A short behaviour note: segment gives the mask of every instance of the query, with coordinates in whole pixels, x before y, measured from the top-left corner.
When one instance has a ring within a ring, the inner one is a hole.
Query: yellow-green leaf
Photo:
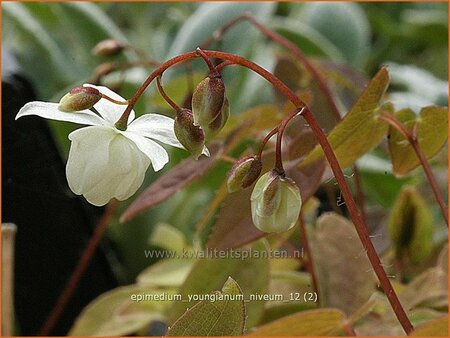
[[[167,335],[170,336],[235,336],[243,334],[245,323],[245,310],[243,294],[238,284],[230,276],[223,286],[221,293],[220,291],[207,295],[212,300],[205,300],[201,301],[185,312],[170,328]]]
[[[252,336],[276,336],[280,335],[295,336],[319,336],[334,335],[341,333],[345,318],[345,314],[341,311],[336,309],[319,309],[313,310],[304,311],[291,315],[282,318],[262,326],[249,334]]]
[[[328,134],[328,140],[332,147],[341,167],[344,168],[351,166],[357,159],[379,144],[382,139],[385,135],[388,129],[387,123],[379,118],[379,104],[388,86],[389,80],[388,72],[386,68],[382,68],[369,83],[351,110],[335,128]],[[319,159],[323,156],[323,150],[318,144],[300,165],[303,166]]]
[[[157,223],[149,239],[149,244],[161,247],[169,251],[172,251],[178,253],[182,252],[183,248],[187,248],[187,242],[185,237],[183,233],[178,229],[168,224],[162,223]]]
[[[437,319],[429,321],[428,322],[417,327],[411,335],[414,336],[424,336],[428,337],[435,336],[439,336],[448,337],[448,316],[444,316],[444,317]]]
[[[396,118],[404,124],[407,129],[411,130],[417,122],[416,133],[418,143],[426,158],[432,158],[445,144],[448,137],[448,107],[430,106],[422,108],[419,118],[411,109],[403,109],[395,113]],[[420,162],[414,150],[406,138],[392,126],[389,129],[390,138],[389,139],[389,149],[394,172],[398,176],[402,176],[407,174],[412,170],[419,166]]]
[[[238,283],[247,300],[252,294],[267,294],[269,281],[269,259],[267,259],[267,252],[268,246],[266,240],[262,239],[240,249],[213,249],[209,248],[197,253],[209,256],[198,259],[187,278],[181,287],[178,292],[185,299],[189,300],[189,295],[201,295],[208,294],[216,290],[220,289],[225,280],[230,276]],[[248,317],[247,320],[248,327],[256,325],[263,314],[265,302],[262,300],[247,302]],[[175,302],[170,310],[169,320],[169,324],[174,322],[188,307],[192,307],[196,302],[194,298],[187,302]]]
[[[431,212],[423,199],[414,187],[406,186],[401,191],[392,209],[388,225],[390,237],[395,246],[397,256],[400,257],[406,255],[410,258],[413,263],[419,263],[428,257],[432,250],[432,239],[434,226]]]
[[[154,287],[178,287],[182,285],[190,272],[195,261],[192,259],[164,259],[153,264],[141,272],[137,278],[137,284]]]
[[[162,314],[165,310],[173,297],[173,290],[167,289],[152,290],[147,287],[135,285],[120,287],[107,292],[98,297],[89,304],[78,317],[68,335],[77,336],[120,336],[132,334],[144,327],[154,320],[160,320],[164,319]]]

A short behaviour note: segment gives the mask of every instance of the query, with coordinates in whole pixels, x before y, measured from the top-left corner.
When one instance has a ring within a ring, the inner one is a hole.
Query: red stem
[[[263,68],[252,62],[242,57],[233,54],[217,51],[205,51],[203,52],[208,56],[231,61],[235,64],[248,68],[261,76],[269,82],[284,95],[299,109],[304,108],[302,115],[313,131],[321,146],[340,187],[345,201],[358,235],[365,249],[370,262],[379,280],[380,284],[388,299],[400,323],[407,334],[412,333],[413,327],[406,314],[381,264],[381,262],[371,241],[365,224],[359,213],[346,180],[331,146],[328,141],[326,136],[312,113],[303,101],[278,78]],[[198,57],[197,52],[190,52],[175,57],[165,62],[149,76],[131,99],[130,103],[121,118],[126,120],[134,105],[139,98],[154,78],[162,73],[168,68],[180,62]]]
[[[261,158],[262,154],[263,151],[265,146],[272,136],[279,132],[278,131],[279,126],[278,125],[270,131],[265,137],[261,143],[256,157]]]
[[[284,119],[281,122],[278,127],[278,131],[276,143],[276,151],[275,168],[279,174],[285,175],[284,174],[284,170],[282,162],[282,157],[281,144],[284,131],[287,125],[291,119],[300,114],[301,114],[304,108],[300,108],[302,109],[296,109],[292,112]]]
[[[157,79],[157,86],[159,91],[161,95],[164,99],[177,113],[181,112],[182,109],[166,94],[163,88],[161,81],[161,76],[158,76]]]
[[[444,219],[448,228],[448,210],[430,166],[418,142],[416,131],[416,124],[412,132],[405,127],[404,124],[391,114],[387,112],[382,112],[381,118],[387,122],[404,136],[408,140],[416,154],[423,168],[431,187],[439,206],[442,215]]]
[[[80,280],[83,276],[99,244],[105,233],[118,204],[116,200],[112,200],[107,206],[104,213],[99,221],[91,238],[87,246],[79,260],[77,265],[65,286],[57,301],[49,315],[39,331],[38,336],[48,336],[51,331],[63,313],[74,292]]]

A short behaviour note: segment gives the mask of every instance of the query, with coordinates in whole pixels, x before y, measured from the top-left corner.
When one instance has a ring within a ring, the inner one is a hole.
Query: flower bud
[[[98,89],[91,87],[75,87],[68,93],[62,97],[59,103],[59,110],[66,112],[74,112],[92,108],[102,97],[102,96]]]
[[[274,169],[261,177],[257,182],[251,196],[251,204],[252,218],[253,222],[258,229],[265,232],[282,232],[291,229],[297,221],[302,203],[299,188],[292,179],[280,175]]]
[[[252,185],[260,175],[262,168],[262,163],[260,159],[255,156],[251,157],[246,157],[239,160],[231,169],[229,173],[227,183],[228,191],[231,193],[248,187]]]
[[[208,125],[203,127],[203,129],[205,133],[206,140],[208,141],[214,138],[222,129],[227,121],[230,114],[229,110],[229,104],[228,99],[225,99],[224,103],[220,112],[218,116],[209,124]]]
[[[99,42],[92,50],[92,54],[99,56],[105,57],[112,56],[119,54],[124,48],[124,45],[120,42],[113,39],[107,39]]]
[[[194,124],[199,125],[203,127],[208,125],[216,119],[220,113],[225,99],[225,87],[221,77],[212,77],[214,78],[207,77],[198,84],[192,96],[192,109],[194,116]]]
[[[199,157],[203,150],[205,141],[205,135],[201,127],[194,125],[193,120],[193,114],[189,109],[184,109],[177,113],[174,124],[174,131],[176,136],[179,141],[195,158]]]

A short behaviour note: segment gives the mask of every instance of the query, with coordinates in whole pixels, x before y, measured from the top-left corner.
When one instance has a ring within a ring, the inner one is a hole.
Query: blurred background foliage
[[[260,21],[298,46],[314,65],[321,66],[337,95],[343,115],[348,111],[367,82],[384,65],[388,65],[391,80],[387,99],[395,105],[395,109],[410,108],[417,116],[424,105],[448,105],[448,4],[441,2],[332,2],[204,2],[138,2],[134,3],[106,2],[95,3],[85,2],[2,2],[2,35],[3,50],[14,54],[25,75],[32,81],[40,100],[57,102],[70,89],[83,83],[97,81],[99,72],[106,65],[147,60],[162,62],[178,54],[193,50],[222,26],[244,12],[250,12]],[[231,164],[223,161],[201,179],[183,188],[166,201],[125,223],[119,223],[119,216],[145,188],[188,156],[187,152],[170,148],[171,160],[161,172],[148,170],[145,183],[135,196],[121,204],[108,232],[120,259],[118,271],[124,284],[133,283],[138,275],[138,284],[132,285],[129,290],[138,291],[147,284],[169,283],[171,293],[181,284],[184,291],[204,291],[199,281],[209,277],[194,267],[189,278],[193,285],[182,284],[187,275],[186,266],[179,270],[155,263],[158,259],[145,257],[144,250],[167,248],[175,240],[177,248],[201,248],[207,239],[214,221],[221,216],[216,207],[206,223],[201,220],[207,207],[215,197],[225,195],[222,184]],[[427,267],[444,264],[438,252],[447,240],[447,230],[442,223],[438,208],[421,170],[416,170],[403,177],[395,177],[389,157],[387,141],[383,141],[378,147],[358,160],[368,212],[369,227],[384,239],[373,239],[379,252],[383,252],[389,245],[386,225],[391,207],[396,203],[398,212],[405,205],[412,211],[430,207],[421,217],[434,228],[428,244],[435,248],[425,260],[425,265],[406,271],[403,281],[417,276]],[[263,116],[254,127],[259,132],[272,129],[285,108],[273,91],[260,77],[238,67],[229,67],[223,72],[232,115],[223,133],[229,132],[247,117],[256,115],[252,108],[257,106]],[[247,21],[231,28],[219,43],[215,42],[209,48],[241,55],[274,72],[292,86],[301,88],[305,77],[301,68],[291,63],[285,50],[266,38]],[[185,67],[178,67],[165,73],[163,81],[167,92],[179,103],[189,98],[189,92],[207,72],[203,62],[196,60]],[[131,97],[153,68],[139,66],[101,76],[101,83],[117,91],[124,97]],[[311,287],[309,277],[305,272],[283,271],[298,269],[298,262],[271,262],[270,290],[277,290],[278,286],[293,290]],[[309,309],[309,305],[294,304],[289,308],[279,304],[262,312],[262,306],[251,303],[250,320],[252,325],[268,322],[288,313]],[[135,107],[138,115],[154,111],[174,117],[173,113],[160,97],[153,83]],[[134,47],[110,58],[93,55],[91,50],[100,41],[109,37]],[[345,219],[332,216],[317,221],[316,237],[332,238],[342,236],[342,244],[348,239],[347,233],[334,234],[333,225],[339,223],[351,233]],[[67,138],[68,133],[76,128],[69,123],[49,122],[63,156],[67,156],[70,144]],[[250,284],[261,267],[268,274],[268,266],[259,267],[250,262],[249,266],[225,266],[217,275],[234,272]],[[431,162],[441,188],[447,186],[447,150],[443,149]],[[394,318],[388,324],[378,325],[376,315],[361,327],[362,334],[373,333],[373,328],[388,326],[380,334],[402,334]],[[323,254],[322,268],[344,262],[330,263],[336,256],[326,242],[318,241],[314,250]],[[357,282],[347,280],[356,273],[346,269],[347,263],[336,278],[344,278],[337,282],[367,287],[373,292],[372,280]],[[307,224],[316,222],[318,200],[314,198],[304,207]],[[238,157],[246,149],[259,141],[243,137],[230,155]],[[102,307],[92,309],[92,317],[111,310],[110,303],[117,293],[102,296],[105,301]],[[323,97],[317,96],[312,111],[319,115],[326,110]],[[420,293],[418,283],[402,290],[405,298]],[[325,114],[320,122],[327,132],[335,125]],[[79,322],[74,332],[80,335],[91,334],[96,331],[83,331],[87,324]],[[436,318],[436,314],[418,312],[415,321]],[[348,256],[362,251],[350,240]],[[322,190],[316,196],[322,200],[337,192]],[[403,216],[394,214],[390,220],[406,223]],[[327,305],[339,307],[340,299],[330,299]],[[111,334],[126,334],[136,331],[111,331]],[[254,290],[267,293],[267,281],[265,286]],[[387,302],[380,301],[380,307],[387,311]],[[165,281],[154,280],[157,271]],[[391,229],[391,239],[401,236]],[[279,239],[270,238],[270,244],[279,244]],[[434,307],[441,310],[447,306],[439,303]],[[216,279],[214,289],[223,287]],[[404,252],[388,251],[388,256]],[[257,240],[255,246],[268,245]],[[406,185],[414,185],[416,190],[409,190]],[[273,112],[274,104],[281,114]],[[307,99],[309,93],[300,91]],[[318,95],[316,87],[310,91]],[[339,246],[336,250],[348,250]]]
[[[139,49],[153,60],[160,62],[179,53],[192,50],[220,27],[244,11],[249,11],[261,21],[299,46],[308,57],[346,64],[369,78],[384,64],[390,64],[391,78],[391,93],[400,106],[406,105],[415,108],[428,104],[447,105],[448,51],[448,37],[447,4],[434,2],[370,3],[295,3],[289,2],[239,3],[139,2],[135,3],[105,2],[100,3],[78,2],[50,3],[31,2],[15,3],[2,3],[3,16],[2,27],[3,47],[14,53],[24,73],[31,79],[41,100],[56,101],[70,88],[93,79],[94,70],[106,60],[92,54],[91,50],[101,39],[110,38],[125,42]],[[179,192],[167,202],[126,224],[113,223],[109,233],[121,255],[125,280],[132,281],[141,270],[152,262],[142,256],[142,250],[149,248],[149,237],[156,224],[163,221],[180,229],[189,240],[193,240],[193,227],[201,216],[204,207],[220,184],[229,166],[224,164],[199,183],[195,183]],[[233,27],[226,35],[222,43],[211,47],[242,55],[273,71],[281,48],[269,42],[247,22]],[[234,67],[226,71],[225,79],[233,114],[238,114],[253,105],[273,101],[272,89],[253,74]],[[407,178],[398,179],[384,173],[391,170],[383,155],[370,157],[375,163],[365,162],[362,167],[364,187],[371,193],[368,203],[374,202],[389,207]],[[131,96],[151,70],[137,67],[120,74],[110,74],[102,80],[114,89],[120,82],[120,94],[125,97]],[[152,87],[137,106],[138,114],[150,111],[171,114]],[[69,145],[67,133],[76,128],[72,125],[51,122],[63,155],[67,155]],[[177,75],[168,74],[165,79],[174,96],[182,97],[187,89],[183,79],[172,85],[170,81]],[[187,155],[184,151],[172,150],[172,161],[166,166],[165,171]],[[138,58],[133,51],[127,51],[112,61],[130,61]],[[147,185],[161,174],[148,170]],[[194,69],[204,73],[204,65],[194,62]],[[389,191],[377,189],[382,181]]]

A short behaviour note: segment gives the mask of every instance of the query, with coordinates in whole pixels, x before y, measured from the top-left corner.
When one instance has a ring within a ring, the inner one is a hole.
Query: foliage
[[[375,247],[413,324],[418,328],[412,335],[447,335],[447,247],[447,229],[420,162],[407,137],[381,116],[388,114],[416,133],[417,141],[430,165],[441,191],[447,196],[448,99],[447,94],[447,5],[440,3],[283,3],[267,2],[171,3],[2,2],[3,47],[13,51],[24,73],[31,79],[41,100],[57,101],[72,88],[88,81],[111,87],[122,96],[130,99],[158,63],[203,44],[216,31],[245,11],[300,49],[306,58],[306,63],[264,35],[248,21],[238,23],[204,49],[219,50],[243,56],[272,72],[306,102],[324,130],[334,152],[363,209]],[[255,155],[264,137],[295,108],[255,73],[239,67],[225,67],[222,72],[232,115],[213,142],[207,144],[212,156],[194,160],[185,150],[170,150],[170,162],[160,173],[147,172],[143,187],[129,200],[122,203],[110,226],[108,236],[115,242],[128,284],[99,296],[78,316],[70,335],[145,335],[153,320],[164,321],[170,335],[346,335],[352,330],[361,335],[399,335],[403,333],[385,296],[377,288],[377,282],[324,155],[310,127],[299,117],[292,118],[286,128],[282,142],[284,170],[299,188],[303,203],[300,223],[282,234],[267,234],[257,229],[252,222],[250,198],[254,186],[228,194],[227,173],[232,165],[229,160]],[[208,75],[205,64],[196,60],[164,72],[164,90],[180,106],[189,108],[194,87]],[[175,113],[152,84],[133,109],[140,115],[154,110],[174,118]],[[105,59],[90,52],[99,41],[110,38],[128,45],[122,53]],[[74,127],[59,123],[50,125],[64,157],[69,151],[68,133]],[[272,169],[277,155],[275,142],[269,141],[262,155],[262,175]],[[324,79],[338,110],[330,103],[330,97],[323,89],[317,75]],[[193,296],[217,296],[217,301],[195,299]],[[241,300],[220,300],[222,296],[242,296]],[[144,255],[145,250],[162,254],[151,258]],[[220,258],[208,256],[207,252],[226,255]],[[138,295],[146,295],[148,300],[136,301]],[[289,253],[289,258],[277,258],[277,254]],[[365,198],[357,194],[361,187]],[[312,251],[304,253],[308,243]]]

